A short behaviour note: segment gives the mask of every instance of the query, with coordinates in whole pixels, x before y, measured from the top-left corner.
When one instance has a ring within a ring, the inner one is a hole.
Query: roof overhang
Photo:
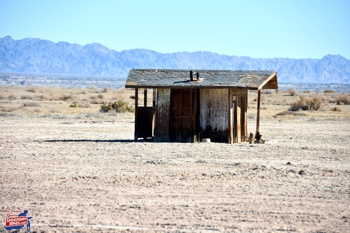
[[[252,90],[271,89],[278,89],[277,71],[255,70],[183,70],[161,69],[132,69],[129,73],[125,87],[128,88],[168,88],[173,89],[177,88],[186,89],[204,89],[213,88],[217,89],[224,88],[232,88]],[[199,80],[191,80],[190,75],[191,71],[194,77],[199,76]]]

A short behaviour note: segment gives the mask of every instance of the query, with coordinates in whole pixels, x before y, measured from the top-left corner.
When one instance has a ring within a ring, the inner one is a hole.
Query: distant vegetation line
[[[320,59],[264,58],[256,58],[221,55],[216,53],[206,52],[184,52],[168,53],[164,54],[149,50],[141,49],[126,50],[118,52],[96,43],[85,45],[72,44],[65,42],[61,42],[55,43],[47,40],[28,38],[20,40],[15,40],[8,36],[0,39],[0,73],[13,73],[48,74],[77,76],[81,77],[85,76],[92,77],[117,77],[125,80],[128,72],[131,68],[186,69],[211,69],[250,70],[254,69],[263,70],[277,70],[278,74],[279,82],[288,83],[350,83],[350,61],[340,55],[327,55]]]

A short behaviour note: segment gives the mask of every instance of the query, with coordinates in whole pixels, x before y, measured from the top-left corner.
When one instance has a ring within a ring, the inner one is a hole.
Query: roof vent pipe
[[[190,71],[190,80],[193,81],[193,71]]]
[[[199,81],[199,72],[197,72],[196,75],[196,80]]]

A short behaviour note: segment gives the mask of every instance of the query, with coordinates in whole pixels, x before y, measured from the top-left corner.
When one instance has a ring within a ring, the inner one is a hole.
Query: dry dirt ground
[[[107,101],[111,98],[128,98],[132,93],[112,90],[97,94],[98,90],[54,90],[53,93],[71,91],[71,98],[49,98],[49,90],[42,88],[33,89],[0,87],[0,159],[1,163],[0,182],[1,224],[5,221],[5,210],[28,210],[31,218],[31,232],[217,232],[350,232],[350,105],[337,105],[330,100],[335,98],[334,94],[320,94],[325,99],[323,106],[319,111],[307,111],[287,112],[289,103],[297,98],[284,93],[263,94],[261,129],[265,144],[236,143],[232,145],[221,143],[158,143],[133,141],[134,118],[132,113],[100,113],[98,103],[89,101],[98,99]],[[255,132],[255,111],[254,99],[257,93],[250,93],[249,120],[249,131]],[[73,98],[77,101],[85,101],[89,106],[78,108],[69,108]],[[1,225],[0,232],[6,231]],[[106,96],[92,98],[102,94]]]

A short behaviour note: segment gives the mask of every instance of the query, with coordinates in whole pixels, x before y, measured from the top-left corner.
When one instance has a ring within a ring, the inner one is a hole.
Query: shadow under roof
[[[192,70],[167,69],[131,69],[129,72],[125,87],[128,88],[196,88],[236,88],[253,90],[268,89],[278,89],[277,72],[269,70]],[[191,70],[195,80],[198,72],[201,81],[190,81],[190,75]]]

